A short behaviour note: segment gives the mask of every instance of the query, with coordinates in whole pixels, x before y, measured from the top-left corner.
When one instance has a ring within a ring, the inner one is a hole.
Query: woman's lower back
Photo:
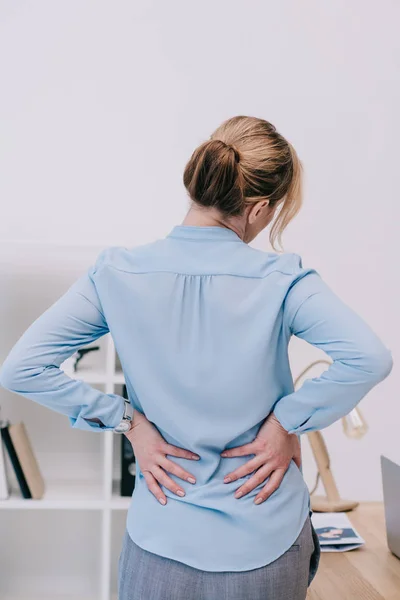
[[[138,470],[135,489],[127,518],[127,529],[133,541],[143,549],[205,571],[243,571],[258,568],[275,560],[293,544],[302,529],[309,514],[309,494],[301,473],[296,465],[292,462],[278,490],[264,503],[257,505],[253,502],[258,488],[238,500],[234,495],[234,490],[240,483],[225,484],[222,477],[215,476],[205,483],[193,485],[180,482],[186,493],[182,499],[167,491],[168,502],[165,506],[161,505],[148,489],[142,473]],[[196,467],[201,468],[197,462]]]

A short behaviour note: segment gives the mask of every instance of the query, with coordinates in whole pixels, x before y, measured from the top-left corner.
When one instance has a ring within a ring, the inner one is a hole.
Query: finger
[[[175,446],[171,444],[165,444],[164,449],[165,447],[165,454],[168,454],[174,456],[188,459],[193,460],[199,460],[200,456],[197,454],[185,449]]]
[[[222,458],[223,457],[230,457],[243,456],[251,454],[255,454],[255,450],[254,443],[253,442],[225,450],[221,453]]]
[[[227,474],[224,478],[224,483],[228,483],[234,481],[251,473],[256,469],[262,466],[265,462],[263,458],[259,456],[251,459],[243,465],[242,465],[230,473]]]
[[[255,474],[246,481],[246,483],[239,487],[235,492],[235,497],[238,498],[242,497],[247,494],[265,481],[270,475],[273,471],[273,466],[266,465],[257,470]]]
[[[185,491],[171,478],[167,474],[161,467],[156,466],[151,470],[156,480],[162,485],[175,494],[182,497],[185,496]]]
[[[172,474],[184,480],[186,480],[193,484],[196,483],[195,477],[190,473],[172,461],[165,457],[158,462],[162,468],[167,472]]]
[[[150,471],[142,471],[144,477],[149,490],[161,504],[165,505],[167,501],[166,497],[164,493],[158,484],[156,480]]]
[[[282,481],[284,475],[286,471],[283,469],[276,469],[271,475],[268,481],[257,496],[254,501],[256,504],[260,504],[269,498],[279,487]]]

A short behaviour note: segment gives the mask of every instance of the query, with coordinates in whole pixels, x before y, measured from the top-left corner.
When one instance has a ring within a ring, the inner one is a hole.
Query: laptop
[[[381,456],[381,464],[384,501],[387,539],[388,547],[393,554],[400,558],[400,465],[393,462],[384,456]]]

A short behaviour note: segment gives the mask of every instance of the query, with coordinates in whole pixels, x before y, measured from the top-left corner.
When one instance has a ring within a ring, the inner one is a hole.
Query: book
[[[10,488],[8,479],[7,475],[5,459],[4,448],[4,443],[1,434],[1,428],[7,424],[6,422],[0,421],[0,500],[5,500],[9,498],[10,492]]]
[[[342,552],[356,549],[362,546],[366,542],[358,533],[351,523],[348,517],[345,513],[313,513],[311,519],[319,540],[321,552]]]
[[[7,425],[1,428],[1,434],[11,462],[15,472],[22,495],[25,499],[42,499],[45,489],[44,481],[42,476],[29,439],[24,423],[22,423]]]

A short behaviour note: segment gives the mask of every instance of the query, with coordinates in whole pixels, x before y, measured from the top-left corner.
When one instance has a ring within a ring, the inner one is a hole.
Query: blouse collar
[[[230,241],[243,242],[243,240],[231,229],[219,226],[197,226],[177,225],[172,230],[167,237],[182,239],[196,240],[203,241],[201,240],[222,241]]]

